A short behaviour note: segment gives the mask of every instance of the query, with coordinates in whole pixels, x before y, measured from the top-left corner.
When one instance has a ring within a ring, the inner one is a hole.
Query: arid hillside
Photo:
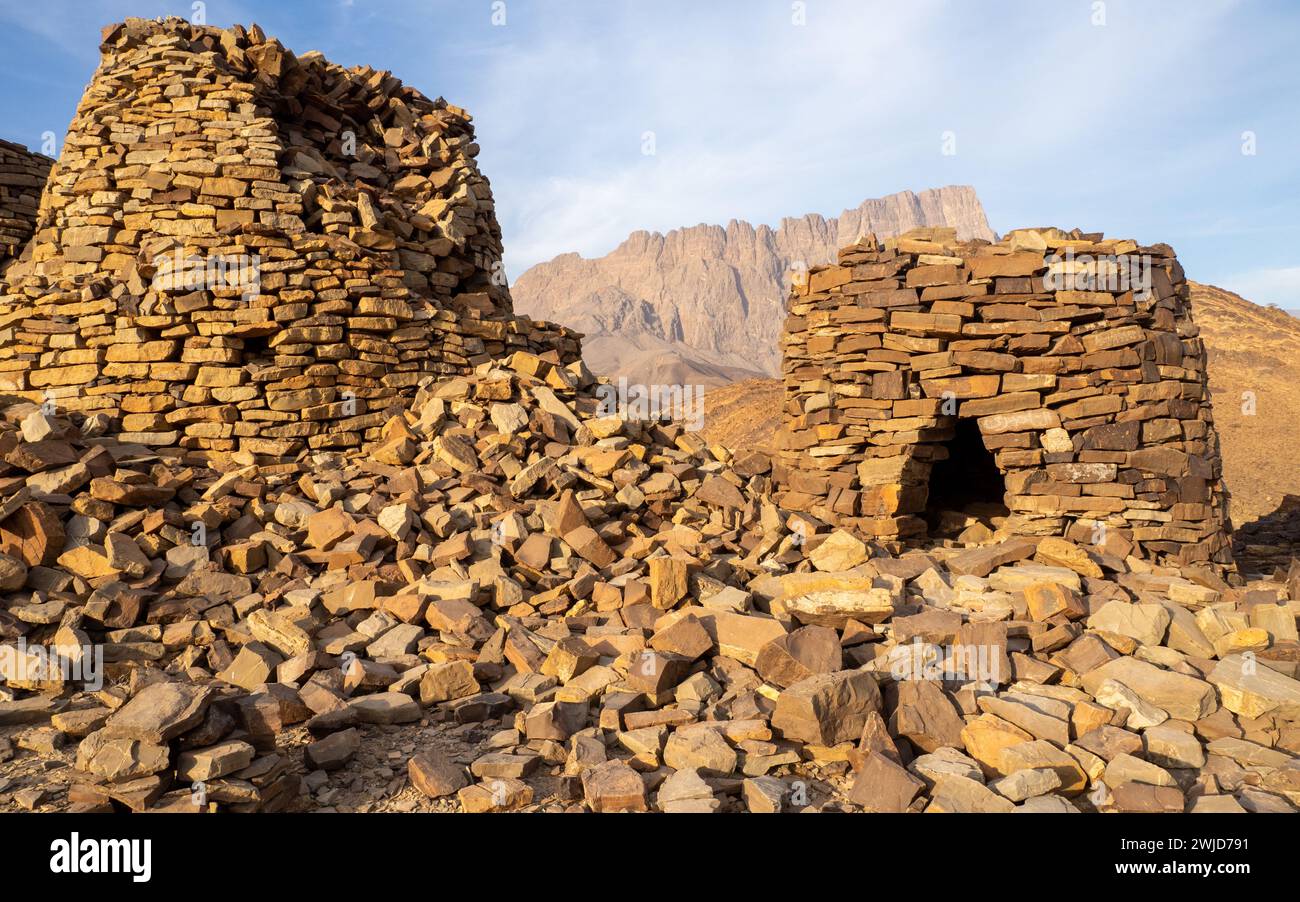
[[[1296,458],[1300,442],[1300,320],[1279,309],[1257,305],[1231,292],[1216,287],[1193,283],[1194,311],[1208,345],[1211,388],[1214,393],[1216,422],[1222,438],[1226,481],[1231,492],[1234,524],[1240,525],[1273,511],[1287,493],[1300,493],[1300,461]]]
[[[745,449],[769,452],[775,451],[774,440],[780,419],[783,393],[781,379],[748,379],[707,391],[705,398],[705,413],[703,434],[710,443],[717,443],[733,449]]]
[[[1300,442],[1300,320],[1279,309],[1260,306],[1224,289],[1192,282],[1194,313],[1209,346],[1209,367],[1217,424],[1222,440],[1226,483],[1231,494],[1231,512],[1235,526],[1247,523],[1275,510],[1287,493],[1300,493],[1300,464],[1296,461]],[[732,447],[769,449],[780,419],[781,391],[779,379],[750,379],[712,390],[706,395],[705,434],[707,440]]]

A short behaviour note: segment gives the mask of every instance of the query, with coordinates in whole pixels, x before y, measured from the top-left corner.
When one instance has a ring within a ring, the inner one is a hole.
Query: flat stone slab
[[[142,689],[107,720],[105,728],[107,735],[135,739],[157,745],[165,743],[197,726],[202,720],[213,693],[209,687],[177,682],[157,682]]]
[[[1300,682],[1274,670],[1257,661],[1235,653],[1220,660],[1208,676],[1209,681],[1217,687],[1224,707],[1236,714],[1252,718],[1270,714],[1286,720],[1300,720]]]
[[[1167,712],[1172,717],[1180,720],[1195,721],[1210,714],[1217,706],[1216,690],[1210,683],[1185,675],[1162,669],[1145,661],[1129,657],[1119,657],[1083,675],[1082,680],[1084,689],[1095,696],[1103,683],[1111,679],[1123,684],[1148,703]]]

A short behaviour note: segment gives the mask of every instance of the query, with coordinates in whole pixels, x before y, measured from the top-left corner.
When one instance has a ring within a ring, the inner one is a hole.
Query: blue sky
[[[996,231],[1037,224],[1076,227],[1175,246],[1190,277],[1234,290],[1258,302],[1300,309],[1300,53],[1300,3],[1257,0],[1035,0],[914,0],[883,3],[840,0],[503,0],[208,0],[208,24],[257,23],[297,52],[318,49],[340,64],[385,67],[430,96],[440,95],[472,111],[482,147],[480,165],[493,183],[511,275],[564,251],[605,254],[630,232],[742,218],[758,224],[813,211],[833,216],[868,197],[949,184],[974,184]],[[192,15],[191,3],[156,0],[0,0],[0,136],[36,147],[47,129],[61,138],[97,61],[98,29],[125,16]],[[943,134],[954,135],[956,154],[943,154]],[[1242,153],[1245,132],[1254,134],[1255,153]]]

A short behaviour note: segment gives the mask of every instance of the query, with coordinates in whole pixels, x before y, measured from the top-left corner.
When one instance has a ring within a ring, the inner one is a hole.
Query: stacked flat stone
[[[169,449],[195,464],[238,450],[265,460],[285,459],[306,450],[360,447],[425,382],[525,350],[565,367],[579,359],[579,334],[515,316],[501,266],[501,241],[489,184],[473,162],[478,150],[468,114],[440,99],[433,102],[384,71],[336,66],[314,52],[296,56],[256,27],[221,30],[178,20],[129,20],[104,29],[101,64],[87,88],[45,192],[28,259],[12,265],[0,287],[0,387],[64,411],[107,414],[123,440]],[[218,274],[196,280],[194,268]]]
[[[0,273],[19,255],[31,236],[35,225],[41,193],[54,161],[47,157],[30,152],[20,145],[0,140]]]
[[[837,265],[815,268],[792,289],[782,343],[785,404],[777,480],[783,504],[889,541],[923,535],[931,465],[945,456],[959,417],[973,418],[1005,481],[1005,503],[1012,515],[999,527],[1010,535],[1058,535],[1181,563],[1230,561],[1225,491],[1207,384],[1205,348],[1192,319],[1187,282],[1171,248],[1054,229],[1016,231],[997,244],[957,241],[951,229],[918,229],[879,245],[873,235],[840,251]],[[1067,281],[1071,250],[1081,271],[1080,258],[1147,257],[1151,290],[1113,290],[1114,278],[1086,285],[1097,290],[1053,290]]]

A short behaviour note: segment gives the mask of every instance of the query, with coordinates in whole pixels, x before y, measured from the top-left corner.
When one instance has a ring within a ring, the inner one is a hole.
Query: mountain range
[[[585,333],[584,355],[593,372],[642,383],[722,385],[741,379],[780,374],[778,339],[784,316],[784,303],[791,269],[832,261],[838,248],[872,232],[882,239],[921,226],[955,226],[960,238],[995,238],[973,187],[951,186],[917,192],[907,191],[863,202],[831,219],[816,213],[782,220],[776,228],[733,219],[727,226],[698,224],[666,233],[636,231],[608,255],[590,260],[572,252],[532,267],[520,276],[511,289],[517,311],[536,318],[559,322]]]

